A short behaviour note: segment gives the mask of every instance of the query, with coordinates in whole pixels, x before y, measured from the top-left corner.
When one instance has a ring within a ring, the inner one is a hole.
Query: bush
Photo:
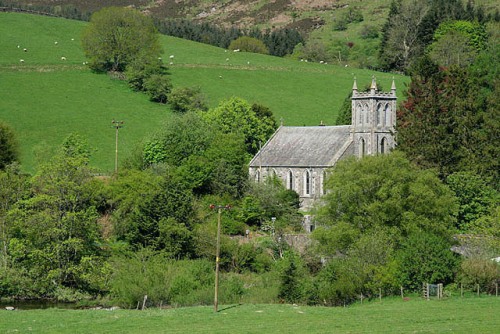
[[[475,289],[475,288],[478,283],[481,289],[486,289],[489,293],[495,292],[495,283],[498,283],[500,279],[500,267],[498,263],[489,259],[473,258],[468,258],[463,261],[460,268],[459,277],[459,281],[467,288]]]
[[[200,87],[181,87],[179,88],[174,88],[170,94],[168,98],[169,103],[173,111],[180,112],[185,113],[183,112],[198,110],[206,111],[208,108],[205,97],[201,91]]]
[[[158,74],[154,74],[144,79],[144,90],[149,96],[151,101],[162,103],[166,103],[169,95],[172,88],[172,84],[166,75]]]
[[[259,39],[247,36],[242,36],[230,42],[229,49],[232,50],[239,50],[245,52],[250,52],[264,54],[269,54],[269,51],[265,44]]]
[[[370,25],[364,24],[362,28],[360,33],[360,37],[364,39],[373,39],[378,38],[379,34],[379,30],[376,26],[372,25]]]
[[[18,156],[18,145],[14,135],[14,133],[10,126],[0,121],[0,170],[3,170],[8,165],[16,161]]]

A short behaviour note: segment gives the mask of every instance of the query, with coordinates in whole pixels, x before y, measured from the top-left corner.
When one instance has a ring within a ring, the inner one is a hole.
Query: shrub
[[[182,87],[178,88],[174,88],[171,92],[168,98],[169,103],[173,111],[180,112],[184,112],[198,110],[206,111],[208,108],[205,97],[201,91],[199,87]]]
[[[230,42],[229,49],[232,50],[238,50],[246,52],[250,52],[264,54],[269,54],[269,51],[265,44],[259,39],[247,36],[242,36]]]
[[[459,277],[459,281],[467,287],[474,289],[478,283],[482,289],[486,289],[490,293],[495,291],[495,285],[500,279],[500,267],[498,263],[489,259],[475,258],[468,258],[463,261],[460,268]]]
[[[151,101],[162,103],[166,103],[169,95],[172,88],[172,84],[166,75],[158,74],[154,74],[144,79],[144,90],[149,96]]]

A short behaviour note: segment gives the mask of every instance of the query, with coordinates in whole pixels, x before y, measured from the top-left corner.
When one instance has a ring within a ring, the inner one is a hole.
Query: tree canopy
[[[14,162],[18,159],[18,145],[15,137],[14,132],[10,126],[0,121],[0,170],[5,169],[6,166]]]
[[[157,59],[161,53],[161,48],[159,42],[159,36],[151,18],[148,17],[136,10],[130,8],[114,7],[108,7],[100,10],[92,15],[90,22],[84,30],[82,37],[82,44],[85,54],[90,60],[89,64],[92,69],[100,71],[124,71],[127,65],[133,61],[139,59]]]

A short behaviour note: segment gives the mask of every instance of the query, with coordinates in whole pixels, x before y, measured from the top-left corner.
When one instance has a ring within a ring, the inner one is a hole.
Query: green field
[[[0,13],[0,119],[13,127],[20,143],[22,164],[27,171],[35,171],[36,161],[46,159],[50,152],[70,133],[75,132],[85,136],[94,151],[91,164],[104,172],[112,172],[114,165],[114,131],[110,124],[113,119],[125,121],[126,127],[120,130],[120,160],[127,156],[134,146],[169,118],[170,112],[167,106],[149,102],[145,95],[132,92],[123,81],[112,79],[106,75],[92,74],[84,64],[85,59],[80,44],[81,31],[86,23],[64,19],[14,13]],[[315,125],[320,123],[333,124],[339,107],[351,88],[355,75],[360,87],[368,84],[374,74],[385,89],[390,87],[392,74],[353,69],[331,65],[306,63],[288,59],[247,53],[234,53],[218,48],[162,35],[165,61],[169,63],[170,55],[174,55],[173,64],[169,66],[173,86],[199,86],[208,98],[210,106],[216,106],[220,100],[234,96],[242,97],[252,103],[261,103],[271,108],[277,120],[282,120],[285,125]],[[408,78],[396,75],[396,83],[401,92]]]
[[[500,299],[496,297],[476,297],[426,301],[416,297],[404,302],[398,298],[393,298],[345,307],[314,307],[287,305],[237,305],[221,306],[218,313],[213,313],[213,308],[208,306],[172,309],[149,309],[144,311],[128,310],[70,310],[54,309],[22,311],[0,311],[0,332],[5,333],[197,333],[498,333],[500,326]]]

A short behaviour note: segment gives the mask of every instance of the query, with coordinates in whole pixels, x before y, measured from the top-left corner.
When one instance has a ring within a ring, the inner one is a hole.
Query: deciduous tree
[[[82,37],[82,43],[84,51],[90,62],[90,67],[95,70],[102,71],[124,71],[127,65],[133,61],[139,59],[157,59],[161,51],[158,34],[151,18],[150,18],[136,10],[130,8],[112,7],[108,7],[100,10],[92,15],[89,25],[85,28]]]

